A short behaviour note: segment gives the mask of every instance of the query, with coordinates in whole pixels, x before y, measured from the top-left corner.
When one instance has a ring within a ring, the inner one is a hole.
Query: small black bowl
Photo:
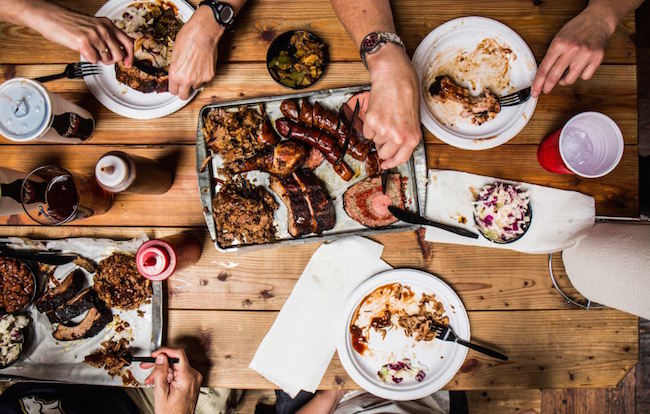
[[[22,329],[23,341],[21,350],[17,358],[13,361],[5,365],[0,364],[0,370],[7,368],[13,365],[24,357],[30,354],[32,350],[32,346],[34,342],[35,336],[35,328],[33,319],[29,313],[25,312],[18,312],[12,315],[19,316],[25,316],[28,320],[27,326]]]
[[[33,292],[31,298],[23,308],[12,313],[18,313],[23,312],[37,300],[43,292],[47,282],[40,275],[38,264],[34,262],[18,259],[6,256],[3,256],[0,251],[0,257],[6,257],[10,259],[14,260],[25,265],[28,270],[31,274],[33,282]],[[4,309],[0,309],[0,316],[6,313]]]
[[[326,68],[329,61],[329,57],[327,45],[323,40],[314,34],[305,30],[300,29],[296,30],[291,30],[278,35],[271,43],[267,51],[266,62],[267,69],[270,75],[276,82],[285,87],[296,90],[303,89],[310,87],[319,81],[325,73]],[[323,71],[319,77],[310,84],[308,85],[293,86],[285,85],[275,71],[269,66],[271,61],[280,54],[281,51],[286,51],[290,54],[295,53],[295,47],[290,44],[290,40],[294,33],[299,31],[306,32],[313,41],[317,41],[323,45],[323,60],[322,69]]]
[[[530,227],[532,223],[533,217],[533,213],[532,206],[529,199],[528,209],[526,210],[525,215],[529,217],[530,219],[526,227],[523,228],[524,232],[516,237],[512,239],[507,241],[499,240],[494,240],[486,236],[481,229],[481,227],[479,226],[475,210],[473,213],[474,222],[477,229],[481,235],[487,240],[493,243],[500,244],[509,244],[521,239],[527,232]]]

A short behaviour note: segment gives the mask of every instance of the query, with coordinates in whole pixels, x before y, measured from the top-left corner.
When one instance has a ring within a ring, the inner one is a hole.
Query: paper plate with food
[[[459,338],[469,340],[470,326],[466,310],[456,293],[444,282],[431,274],[411,269],[396,269],[379,274],[362,283],[349,297],[340,318],[340,334],[337,340],[338,355],[346,371],[355,382],[370,393],[389,400],[412,400],[425,397],[442,388],[452,379],[464,362],[468,349],[453,342],[444,342],[437,338],[432,323],[450,327]]]
[[[518,34],[507,26],[497,21],[481,17],[465,17],[452,20],[438,27],[423,39],[412,58],[421,86],[421,119],[426,128],[437,137],[448,144],[461,148],[475,150],[493,148],[506,142],[518,134],[530,120],[536,105],[536,99],[531,97],[519,105],[507,106],[500,104],[499,98],[531,86],[537,67],[535,58],[528,46]]]
[[[183,0],[142,0],[138,1],[128,0],[110,0],[99,9],[95,16],[109,18],[134,40],[134,53],[136,62],[130,68],[119,62],[113,65],[103,66],[100,74],[84,78],[91,93],[106,107],[117,114],[133,119],[152,119],[165,116],[178,110],[187,104],[196,93],[196,90],[186,101],[168,92],[168,72],[175,38],[182,25],[189,20],[195,10]]]

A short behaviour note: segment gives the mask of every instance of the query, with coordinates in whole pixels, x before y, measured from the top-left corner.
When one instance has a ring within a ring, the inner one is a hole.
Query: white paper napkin
[[[383,249],[382,245],[361,237],[352,236],[323,245],[315,252],[269,331],[260,345],[249,367],[262,375],[293,397],[301,390],[315,392],[335,352],[338,329],[343,329],[338,323],[338,317],[340,310],[350,293],[364,280],[380,272],[391,269],[389,265],[380,259]]]
[[[427,241],[510,249],[528,253],[547,253],[559,251],[572,245],[594,226],[595,218],[595,200],[591,197],[580,193],[524,183],[516,183],[511,181],[461,172],[440,170],[430,170],[427,191],[425,216],[431,220],[463,227],[480,234],[474,223],[473,209],[474,195],[484,185],[498,181],[519,184],[529,192],[532,214],[531,223],[525,235],[518,240],[508,244],[499,244],[491,242],[480,235],[478,239],[467,238],[435,228],[427,227],[425,237]],[[466,224],[458,223],[465,218]]]

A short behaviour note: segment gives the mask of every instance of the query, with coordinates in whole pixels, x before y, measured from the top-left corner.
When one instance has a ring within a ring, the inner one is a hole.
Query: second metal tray
[[[365,177],[365,169],[361,163],[346,156],[346,160],[358,174],[350,181],[346,183],[339,179],[328,164],[315,169],[315,174],[324,182],[334,202],[337,218],[337,223],[334,228],[320,235],[312,234],[297,238],[291,238],[286,229],[286,208],[273,192],[269,190],[276,198],[280,207],[275,215],[275,221],[278,228],[278,239],[267,244],[250,245],[221,246],[218,241],[216,223],[214,219],[212,201],[218,189],[215,178],[219,176],[218,168],[221,164],[221,159],[208,148],[202,131],[204,118],[207,112],[216,108],[228,109],[263,104],[272,121],[280,117],[279,106],[284,99],[307,99],[311,102],[318,101],[331,108],[337,108],[357,93],[369,90],[369,85],[359,86],[239,100],[206,105],[201,109],[198,120],[196,148],[197,156],[196,160],[200,197],[207,226],[215,246],[219,251],[226,252],[245,250],[266,246],[293,245],[302,243],[327,241],[350,235],[371,235],[415,229],[419,227],[401,222],[379,229],[368,228],[350,219],[344,211],[342,197],[345,190]],[[407,207],[413,211],[420,213],[424,211],[427,175],[426,158],[423,141],[416,148],[410,161],[398,168],[399,172],[408,179],[406,189]],[[259,172],[247,173],[246,178],[258,185],[264,185],[268,190],[268,174]],[[205,158],[213,156],[209,166],[202,170]]]

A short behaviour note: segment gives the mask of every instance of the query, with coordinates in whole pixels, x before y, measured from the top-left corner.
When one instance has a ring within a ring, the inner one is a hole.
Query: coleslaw
[[[481,188],[474,204],[474,216],[477,227],[487,239],[497,243],[507,243],[518,239],[524,235],[530,224],[531,216],[529,194],[519,186],[501,182],[496,182],[485,186]]]

